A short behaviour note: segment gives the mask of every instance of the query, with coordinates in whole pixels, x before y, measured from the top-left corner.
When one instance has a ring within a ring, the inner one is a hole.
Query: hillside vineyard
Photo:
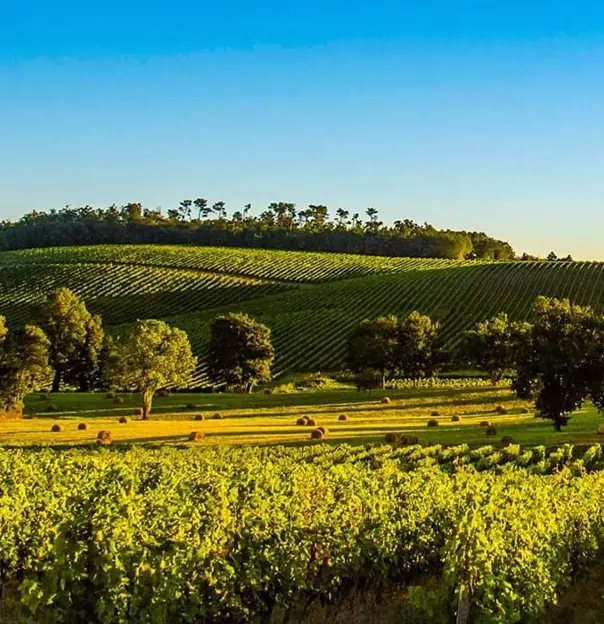
[[[48,293],[61,285],[72,289],[85,300],[89,311],[100,314],[110,329],[143,318],[160,318],[186,331],[201,362],[193,383],[204,384],[203,348],[207,340],[209,323],[220,311],[246,312],[271,329],[276,353],[275,372],[333,370],[341,368],[348,334],[360,320],[386,314],[405,314],[415,309],[441,323],[445,343],[454,347],[465,329],[503,310],[515,319],[528,318],[533,300],[539,295],[570,298],[574,302],[604,312],[604,264],[593,262],[459,261],[439,259],[399,258],[308,252],[179,246],[117,245],[110,246],[68,247],[0,252],[0,308],[11,326],[36,318],[37,307]]]

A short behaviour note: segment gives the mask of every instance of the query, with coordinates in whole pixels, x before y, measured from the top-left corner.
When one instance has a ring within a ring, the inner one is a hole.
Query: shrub
[[[195,431],[194,431],[189,434],[189,441],[200,441],[204,439],[205,435],[203,432]]]
[[[501,438],[501,446],[506,447],[516,443],[514,438],[512,436],[506,435]]]
[[[214,413],[212,417],[212,418],[216,420],[223,419],[223,417],[221,413]]]
[[[134,412],[134,415],[138,417],[142,417],[143,415],[143,409],[139,407],[140,408],[136,408]]]
[[[314,419],[310,418],[309,417],[306,421],[306,425],[309,426],[313,426],[313,428],[316,424]]]
[[[400,441],[400,436],[398,433],[392,432],[388,432],[385,437],[385,441],[390,444],[398,444]]]
[[[456,414],[452,416],[451,419],[452,422],[459,422],[461,421],[461,417],[458,415]]]
[[[436,417],[440,416],[440,412],[436,411],[432,411],[429,416]]]
[[[401,445],[414,445],[419,444],[419,437],[416,435],[411,434],[407,434],[402,436],[401,435],[400,441]]]
[[[77,425],[77,429],[80,430],[87,430],[87,426],[86,423],[80,423]]]
[[[328,433],[328,429],[325,427],[323,426],[319,426],[316,428],[324,434],[322,435],[326,435]]]
[[[198,407],[198,405],[193,403],[189,403],[185,405],[186,409],[197,409]]]
[[[384,397],[381,399],[381,403],[384,404],[389,404],[391,403],[391,399],[388,397]]]
[[[49,412],[56,412],[58,411],[58,407],[54,404],[51,404],[47,406],[46,411]]]
[[[348,418],[346,414],[340,414],[338,417],[338,421],[347,421]]]
[[[263,391],[264,395],[271,395],[273,393],[272,389],[268,388],[265,388]]]
[[[497,431],[495,426],[491,425],[486,428],[486,435],[489,436],[493,436],[497,435]]]
[[[523,407],[518,411],[522,414],[527,414],[531,411],[526,407]]]
[[[500,415],[504,415],[508,414],[508,410],[502,405],[497,405],[494,410],[495,412],[496,413]]]
[[[439,424],[438,420],[434,419],[431,419],[427,421],[427,426],[430,427],[438,427],[439,425]]]
[[[490,422],[486,420],[484,420],[480,422],[480,426],[483,427],[488,427],[490,426]]]
[[[113,441],[111,432],[106,430],[100,430],[97,435],[97,444],[105,446],[111,445]]]
[[[307,422],[307,420],[303,418],[298,418],[296,421],[296,425],[301,426],[305,426]]]
[[[311,433],[311,439],[322,439],[324,434],[323,433],[320,429],[314,429]]]
[[[121,405],[123,403],[123,399],[124,398],[117,396],[113,398],[113,403],[117,405]]]
[[[196,414],[193,419],[196,421],[203,421],[204,419],[204,415],[202,414]]]
[[[119,416],[118,422],[122,424],[128,423],[128,418],[125,416],[121,416],[120,418]]]
[[[157,391],[156,396],[160,398],[164,398],[169,397],[171,393],[170,392],[168,389],[161,389]]]
[[[51,432],[61,432],[61,426],[58,424],[53,424],[51,428]]]

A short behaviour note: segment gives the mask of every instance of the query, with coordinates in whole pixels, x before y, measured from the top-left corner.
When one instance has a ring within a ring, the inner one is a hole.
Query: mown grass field
[[[381,443],[389,432],[418,435],[422,444],[498,444],[502,436],[510,435],[521,445],[554,445],[566,443],[580,444],[602,441],[596,432],[602,419],[591,406],[576,414],[562,433],[556,433],[549,422],[534,417],[531,411],[523,414],[528,404],[516,399],[508,388],[440,388],[375,392],[368,396],[349,389],[266,395],[259,392],[249,396],[210,394],[178,394],[156,399],[151,421],[142,421],[134,413],[140,402],[138,395],[119,394],[121,405],[101,394],[57,394],[46,400],[35,394],[27,399],[24,419],[0,422],[0,445],[79,445],[94,444],[99,430],[110,430],[115,444],[180,445],[210,446],[214,445],[319,444],[349,443],[354,444]],[[311,427],[297,426],[296,420],[305,415],[330,431],[321,441],[310,440]],[[497,436],[487,437],[481,423],[486,420],[497,428]],[[188,436],[192,431],[202,431],[206,437],[202,442],[188,442]],[[497,405],[506,406],[508,415],[495,414]],[[439,426],[432,428],[426,426],[429,419],[437,419]],[[77,425],[83,421],[87,426],[86,431],[77,431]],[[61,432],[50,432],[53,424],[61,425]],[[128,423],[118,423],[119,416],[128,416]],[[386,394],[392,400],[388,405],[381,402]],[[193,420],[198,413],[204,416],[203,422]],[[457,414],[462,419],[456,423],[450,419]],[[347,421],[337,420],[342,413],[347,415]],[[48,412],[49,405],[58,411]],[[218,412],[222,419],[213,418]]]
[[[297,371],[329,371],[341,368],[348,335],[356,322],[383,314],[405,314],[415,309],[440,321],[445,342],[454,347],[465,329],[503,310],[513,318],[528,318],[533,300],[539,295],[563,297],[604,310],[604,262],[516,262],[452,261],[412,258],[391,258],[325,253],[264,250],[140,245],[113,245],[0,252],[0,314],[6,316],[9,326],[36,320],[38,307],[47,293],[60,286],[67,286],[83,297],[90,311],[101,314],[109,330],[141,318],[162,318],[188,332],[200,364],[193,385],[206,383],[203,360],[210,322],[217,314],[227,311],[247,312],[271,328],[276,352],[274,371],[278,374]]]

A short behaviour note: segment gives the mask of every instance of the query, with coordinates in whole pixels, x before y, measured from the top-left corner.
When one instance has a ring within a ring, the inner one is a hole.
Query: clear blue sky
[[[252,201],[255,211],[268,202],[324,203],[358,212],[375,205],[385,221],[408,217],[443,227],[481,230],[510,241],[518,251],[572,253],[575,257],[604,259],[604,7],[603,1],[389,1],[175,1],[168,2],[0,0],[0,218],[16,218],[28,210],[85,204],[102,205],[138,200],[151,207],[171,208],[183,198],[201,196],[225,200],[233,211]]]

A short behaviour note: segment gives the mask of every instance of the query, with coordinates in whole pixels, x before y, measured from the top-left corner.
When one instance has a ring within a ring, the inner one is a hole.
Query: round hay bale
[[[115,396],[113,399],[113,403],[117,405],[121,405],[123,402],[123,398],[118,396]]]
[[[398,444],[400,441],[400,435],[394,432],[390,432],[385,435],[385,439],[386,443],[391,444]]]
[[[58,424],[53,424],[51,428],[51,432],[61,432],[61,426]]]
[[[214,413],[212,417],[213,419],[218,420],[223,419],[223,415],[220,413]]]
[[[488,427],[490,426],[490,422],[486,420],[484,420],[480,422],[480,426],[483,427]]]
[[[203,421],[204,419],[204,415],[202,414],[196,414],[193,419],[193,420],[198,421]]]
[[[306,422],[307,427],[308,426],[312,426],[312,427],[316,426],[316,423],[314,419],[310,418],[308,418]]]
[[[203,432],[198,431],[194,431],[189,434],[189,441],[200,441],[204,439],[205,435]]]
[[[52,413],[52,412],[56,412],[58,411],[58,407],[54,404],[51,404],[47,406],[46,411]]]
[[[440,412],[436,411],[432,411],[430,414],[431,417],[436,417],[440,416]]]
[[[87,430],[87,424],[85,423],[80,423],[77,425],[77,429],[81,431],[83,430]]]
[[[384,397],[381,399],[381,403],[384,404],[389,404],[391,403],[391,399],[388,397]]]
[[[508,414],[508,410],[502,405],[497,405],[494,410],[495,412],[496,413],[500,415],[506,415]]]
[[[265,388],[263,391],[264,395],[271,395],[273,393],[272,389],[268,388]]]
[[[526,414],[530,413],[530,410],[526,407],[521,407],[519,411],[522,414]]]
[[[407,434],[402,436],[401,435],[400,441],[401,445],[405,446],[408,445],[414,445],[419,444],[419,437],[416,435],[411,434]]]
[[[516,443],[514,438],[512,436],[506,435],[501,438],[501,446],[506,447]]]
[[[430,428],[439,426],[439,424],[438,420],[434,419],[431,419],[427,421],[427,427],[431,427]]]
[[[314,429],[311,433],[311,439],[322,439],[324,435],[323,432],[319,429]]]
[[[452,416],[451,419],[452,422],[459,422],[461,421],[461,417],[458,415],[456,414]]]
[[[316,428],[324,434],[322,435],[327,435],[328,431],[328,429],[324,426],[319,426]]]
[[[486,428],[486,436],[493,436],[497,435],[497,430],[495,426],[491,425]]]
[[[128,423],[128,418],[125,416],[120,416],[118,420],[119,423],[122,424]]]
[[[185,405],[186,409],[198,409],[198,405],[194,403],[189,403]]]
[[[296,421],[296,425],[299,426],[306,426],[307,420],[303,418],[298,418]]]
[[[134,412],[134,415],[138,417],[142,417],[143,415],[143,409],[139,407],[140,408],[136,408]]]
[[[167,389],[161,389],[157,391],[156,395],[160,398],[165,398],[170,396],[170,391]]]
[[[340,414],[338,417],[338,421],[347,421],[348,419],[347,415],[345,414]]]
[[[106,430],[100,430],[97,435],[97,440],[110,439],[111,439],[112,436],[110,431]]]

